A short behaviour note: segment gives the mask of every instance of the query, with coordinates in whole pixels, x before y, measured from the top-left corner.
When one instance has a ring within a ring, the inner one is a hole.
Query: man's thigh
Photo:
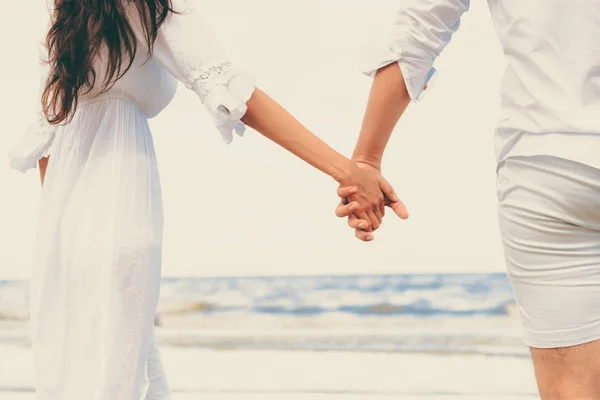
[[[522,321],[524,341],[531,349],[539,387],[543,399],[600,399],[600,320],[600,170],[570,161],[544,156],[511,158],[500,166],[498,174],[499,223],[504,247],[507,268]]]

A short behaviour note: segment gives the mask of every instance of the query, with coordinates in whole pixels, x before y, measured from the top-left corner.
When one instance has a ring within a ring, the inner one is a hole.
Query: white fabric
[[[539,348],[551,348],[572,346],[600,339],[600,241],[600,170],[581,163],[550,156],[520,156],[509,158],[502,162],[498,171],[499,224],[504,246],[508,272],[522,319],[525,344]]]
[[[229,58],[220,47],[209,26],[195,10],[187,4],[186,0],[173,0],[174,9],[182,13],[170,15],[161,28],[156,41],[152,58],[147,62],[148,54],[134,5],[130,6],[130,17],[137,30],[140,50],[131,69],[108,92],[100,94],[99,87],[80,97],[80,105],[106,99],[121,99],[133,102],[146,117],[152,118],[168,105],[176,91],[177,81],[181,81],[188,88],[195,91],[211,115],[215,125],[226,143],[233,141],[233,131],[240,136],[244,135],[245,127],[240,121],[246,111],[246,104],[254,90],[254,85],[249,77],[232,64]],[[11,166],[23,172],[36,166],[41,155],[47,155],[58,127],[43,124],[39,111],[18,146],[9,153]],[[45,48],[40,54],[41,66],[41,90],[45,84],[49,68],[45,61],[47,57]],[[97,81],[102,83],[104,76],[102,67],[97,70],[98,74]]]
[[[160,181],[152,138],[147,119],[159,113],[170,102],[176,91],[176,78],[195,91],[213,116],[216,126],[228,143],[234,130],[243,134],[242,118],[254,87],[218,47],[206,25],[193,11],[171,15],[161,28],[150,62],[142,40],[133,67],[106,93],[98,95],[98,88],[82,97],[72,121],[57,128],[36,120],[11,156],[11,165],[22,171],[35,167],[38,157],[51,152],[43,189],[31,286],[31,312],[37,400],[167,400],[169,391],[153,336],[153,324],[160,286],[163,219]],[[174,9],[185,12],[185,0],[174,0]],[[97,71],[102,71],[103,60],[99,58]]]
[[[557,0],[550,2],[543,0],[488,0],[491,16],[508,62],[501,90],[501,115],[496,128],[496,150],[498,163],[511,156],[544,154],[557,156],[600,167],[600,15],[600,2],[593,0]],[[433,64],[460,25],[460,18],[469,8],[470,0],[402,0],[393,30],[392,39],[384,46],[375,46],[364,58],[364,72],[371,76],[381,67],[397,61],[404,75],[409,94],[415,102],[422,98],[423,88],[434,73]],[[582,135],[588,136],[586,140],[579,140]]]
[[[37,167],[38,160],[42,157],[47,157],[56,133],[58,126],[49,124],[42,112],[40,107],[38,111],[20,140],[16,147],[9,152],[9,162],[12,167],[22,172]],[[38,98],[41,98],[49,72],[48,66],[46,62],[47,58],[47,51],[42,42],[38,47],[39,73],[39,85]]]

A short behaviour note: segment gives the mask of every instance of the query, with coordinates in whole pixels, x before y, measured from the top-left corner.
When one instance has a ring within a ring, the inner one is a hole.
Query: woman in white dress
[[[365,171],[323,143],[253,84],[231,63],[201,18],[182,0],[57,0],[50,14],[49,32],[42,53],[41,102],[40,114],[11,155],[11,166],[24,172],[40,163],[43,189],[31,286],[31,312],[37,400],[163,400],[169,398],[169,390],[155,343],[153,321],[159,294],[163,222],[160,182],[152,139],[147,120],[165,108],[175,94],[177,80],[195,92],[213,117],[216,126],[226,142],[231,142],[234,132],[242,135],[245,123],[338,181],[343,187],[351,187],[353,202],[350,207],[368,222],[368,229],[378,226],[386,200],[395,200],[391,187],[378,175]]]

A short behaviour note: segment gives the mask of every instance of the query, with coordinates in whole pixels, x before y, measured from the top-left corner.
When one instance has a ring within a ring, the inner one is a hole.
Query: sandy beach
[[[513,400],[537,398],[531,365],[529,359],[498,356],[341,352],[270,351],[262,350],[217,350],[163,346],[161,350],[173,391],[173,400],[209,399],[213,400],[258,400],[283,399],[287,400],[338,399],[352,400],[373,399],[475,399]],[[0,400],[33,400],[31,357],[30,350],[27,346],[0,345]]]

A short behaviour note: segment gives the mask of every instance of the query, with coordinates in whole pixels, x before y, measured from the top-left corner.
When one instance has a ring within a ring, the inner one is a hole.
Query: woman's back
[[[146,117],[151,118],[155,116],[167,106],[175,94],[178,82],[153,58],[149,58],[148,51],[138,51],[130,69],[104,93],[100,84],[104,76],[104,72],[99,74],[98,82],[92,90],[85,89],[80,92],[80,99],[78,107],[83,107],[87,104],[98,101],[105,100],[118,99],[134,103]],[[98,59],[95,63],[98,71],[104,71],[106,62],[102,59]]]
[[[99,101],[120,100],[134,103],[144,115],[150,118],[155,116],[167,106],[175,94],[177,86],[177,82],[173,76],[163,68],[157,60],[150,55],[139,17],[139,13],[133,2],[128,2],[126,8],[130,22],[136,36],[137,48],[132,64],[123,75],[115,79],[119,74],[111,79],[111,85],[106,89],[105,84],[109,55],[105,43],[93,61],[93,67],[96,77],[92,88],[84,85],[79,91],[78,107],[83,107],[87,104]],[[50,72],[51,66],[45,62],[42,67],[42,76],[47,77]],[[47,51],[44,45],[40,59],[47,59]],[[125,69],[129,60],[125,60],[124,65],[120,68]]]
[[[106,68],[110,61],[106,48],[102,48],[93,60],[93,66],[97,77],[91,90],[84,85],[78,92],[79,98],[75,114],[87,114],[91,120],[120,118],[111,114],[108,106],[120,104],[132,107],[139,112],[141,118],[153,117],[166,107],[175,94],[178,80],[196,93],[212,117],[217,129],[228,144],[233,138],[233,131],[242,136],[245,128],[240,121],[246,110],[246,102],[254,92],[254,85],[243,73],[234,67],[219,45],[209,26],[199,15],[198,11],[190,8],[186,0],[170,0],[174,13],[169,12],[156,33],[151,55],[139,11],[134,2],[127,2],[126,13],[136,40],[137,48],[133,62],[120,78],[112,80],[108,90],[104,92]],[[36,122],[31,124],[29,130],[18,147],[11,153],[11,166],[22,171],[35,167],[39,158],[49,153],[55,137],[68,127],[71,132],[80,130],[71,123],[60,125],[49,125],[40,109]],[[44,63],[41,69],[43,90],[52,66]],[[94,113],[90,114],[89,104],[95,104]],[[42,54],[42,59],[46,59],[48,54]],[[123,67],[128,65],[126,58]]]
[[[103,92],[108,64],[108,50],[105,45],[94,62],[94,70],[97,75],[94,86],[91,91],[86,86],[80,90],[80,106],[102,100],[118,99],[134,103],[144,115],[150,118],[155,116],[166,107],[176,93],[177,81],[150,53],[147,43],[144,39],[144,30],[140,20],[140,15],[138,10],[132,2],[128,2],[126,8],[129,21],[134,32],[137,43],[137,49],[133,62],[127,71],[117,79],[112,79],[110,88]],[[153,50],[160,59],[164,51],[159,41]]]

